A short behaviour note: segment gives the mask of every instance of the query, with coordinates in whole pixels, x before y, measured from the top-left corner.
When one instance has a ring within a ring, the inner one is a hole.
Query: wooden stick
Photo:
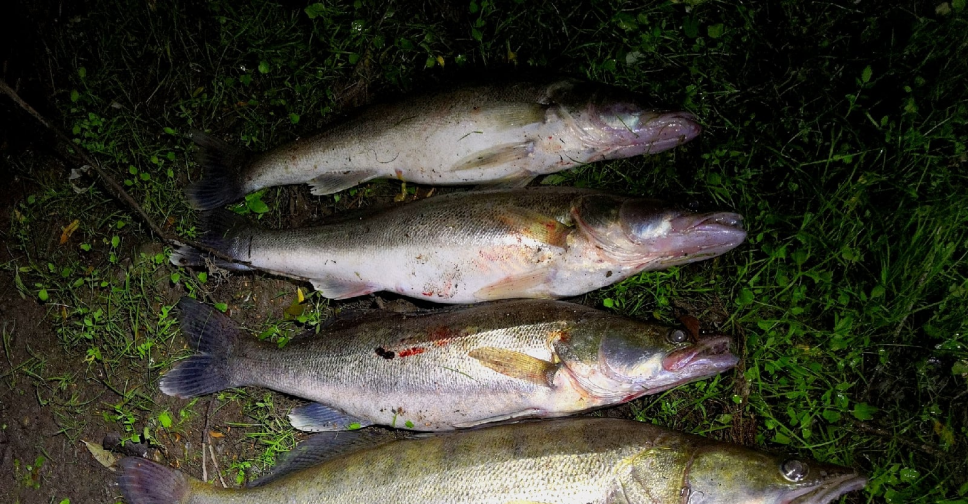
[[[58,129],[54,127],[41,115],[33,108],[19,97],[19,95],[2,80],[0,80],[0,92],[7,95],[19,106],[49,130],[55,134],[55,136],[94,170],[113,195],[131,207],[141,218],[157,237],[169,245],[174,247],[186,245],[210,254],[215,257],[233,263],[251,266],[251,263],[234,258],[200,243],[167,234],[153,221],[141,207],[99,164],[83,147],[75,143]]]

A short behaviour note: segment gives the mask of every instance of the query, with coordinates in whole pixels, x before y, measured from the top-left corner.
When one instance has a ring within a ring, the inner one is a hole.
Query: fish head
[[[685,473],[683,493],[688,492],[688,498],[683,500],[692,503],[720,503],[735,502],[773,504],[826,504],[848,492],[861,489],[866,485],[866,478],[853,469],[797,457],[777,455],[756,451],[738,445],[720,444],[702,446],[701,441]]]
[[[614,260],[629,266],[634,270],[659,269],[685,264],[718,256],[740,245],[746,237],[742,215],[729,212],[697,213],[656,200],[646,199],[629,199],[619,202],[614,198],[597,196],[585,198],[572,211],[573,218],[581,229],[600,249]]]
[[[697,137],[702,129],[695,116],[687,112],[662,110],[650,105],[643,96],[614,87],[590,83],[577,83],[570,86],[561,86],[554,95],[559,108],[559,113],[574,130],[584,147],[590,151],[590,160],[618,159],[643,154],[653,154],[673,148]]]
[[[660,325],[622,319],[604,318],[582,321],[567,341],[558,340],[554,351],[575,384],[591,398],[595,404],[609,404],[631,400],[643,395],[655,393],[682,384],[716,375],[735,366],[739,359],[729,351],[730,340],[724,335],[695,341],[683,330]]]

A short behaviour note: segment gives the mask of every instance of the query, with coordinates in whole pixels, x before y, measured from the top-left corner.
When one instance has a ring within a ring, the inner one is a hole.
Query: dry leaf
[[[69,239],[72,234],[76,231],[79,226],[79,220],[75,219],[74,221],[70,223],[67,227],[63,228],[63,231],[60,238],[60,244],[65,244]]]
[[[105,449],[99,444],[89,442],[85,440],[82,440],[95,460],[96,460],[105,467],[113,471],[116,469],[114,467],[119,457],[113,453]]]

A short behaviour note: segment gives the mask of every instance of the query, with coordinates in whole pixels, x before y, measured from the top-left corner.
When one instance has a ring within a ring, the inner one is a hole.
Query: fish
[[[729,212],[697,213],[655,200],[626,197],[580,188],[545,186],[519,189],[459,192],[420,200],[365,217],[306,228],[271,230],[255,226],[244,218],[226,210],[211,211],[202,216],[200,243],[236,261],[227,261],[188,246],[177,248],[169,258],[176,266],[208,267],[211,263],[235,271],[260,270],[309,282],[326,298],[346,299],[383,290],[438,303],[463,304],[514,298],[559,298],[575,296],[612,284],[645,270],[656,270],[716,257],[740,245],[746,236],[741,215]]]
[[[245,194],[271,186],[308,183],[314,195],[332,194],[373,179],[397,179],[421,184],[448,185],[497,183],[521,187],[535,177],[592,162],[663,152],[697,137],[702,128],[691,113],[654,108],[643,96],[618,88],[570,78],[513,81],[511,83],[460,84],[432,94],[416,94],[394,102],[365,107],[356,114],[317,133],[253,156],[199,131],[193,134],[199,164],[203,167],[202,179],[186,188],[188,199],[196,209],[213,209],[241,199]]]
[[[739,359],[729,351],[730,338],[720,335],[698,339],[677,328],[634,320],[563,301],[515,300],[414,314],[386,313],[359,317],[337,322],[311,336],[291,340],[283,347],[246,336],[232,319],[212,307],[187,297],[178,302],[181,331],[198,354],[179,363],[161,378],[160,389],[167,395],[190,398],[238,386],[260,386],[313,401],[293,409],[289,416],[294,428],[306,431],[350,430],[375,425],[422,431],[444,431],[528,417],[557,417],[617,404],[716,375],[733,367]]]
[[[793,456],[773,454],[630,420],[598,418],[578,418],[522,423],[387,441],[381,438],[360,441],[363,432],[317,434],[307,448],[279,464],[283,467],[242,489],[223,489],[146,459],[130,457],[120,460],[119,488],[128,504],[187,502],[201,504],[236,503],[305,503],[350,504],[374,502],[392,502],[402,504],[542,504],[674,504],[751,503],[826,504],[846,493],[863,489],[868,479],[855,469]]]

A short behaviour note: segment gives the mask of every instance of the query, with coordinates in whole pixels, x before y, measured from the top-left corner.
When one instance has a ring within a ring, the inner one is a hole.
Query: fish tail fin
[[[246,194],[243,178],[243,169],[249,162],[249,155],[241,150],[202,132],[194,131],[191,138],[197,147],[196,159],[203,169],[202,179],[189,186],[186,190],[187,196],[192,205],[199,210],[208,210],[224,206],[240,199]]]
[[[187,502],[191,493],[191,483],[188,477],[180,472],[140,457],[125,457],[118,462],[123,472],[119,477],[118,482],[126,503],[131,504],[182,503]]]
[[[199,243],[233,258],[244,260],[239,253],[239,244],[251,238],[253,230],[256,226],[237,214],[227,210],[218,209],[203,213],[199,224],[200,232]],[[182,246],[171,253],[170,260],[175,266],[192,267],[201,267],[210,264],[232,271],[249,271],[255,269],[244,264],[237,263],[214,257],[204,251],[188,246]]]
[[[165,394],[182,398],[188,398],[207,394],[241,385],[238,375],[238,368],[235,364],[234,352],[244,343],[239,327],[229,317],[212,307],[185,296],[178,302],[181,329],[190,346],[199,353],[181,362],[162,377],[159,386]]]

